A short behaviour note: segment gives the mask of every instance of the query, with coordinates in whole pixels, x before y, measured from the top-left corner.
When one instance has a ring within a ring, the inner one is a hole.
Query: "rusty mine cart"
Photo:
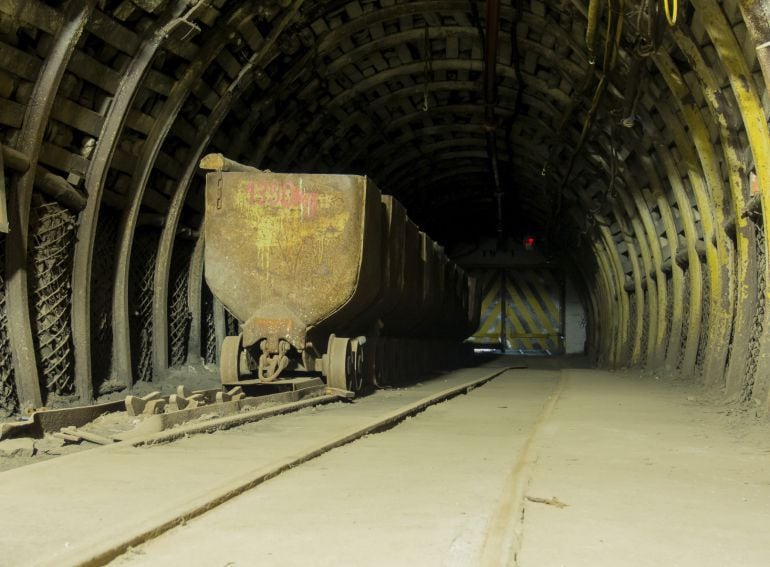
[[[211,170],[206,177],[205,279],[213,294],[239,322],[240,335],[226,337],[220,350],[220,371],[223,384],[235,384],[255,374],[257,382],[272,383],[287,375],[324,375],[330,387],[359,393],[368,386],[381,386],[405,380],[430,368],[455,366],[467,360],[471,347],[460,342],[474,331],[478,323],[479,300],[474,280],[447,258],[442,249],[410,221],[399,201],[381,194],[371,180],[363,176],[273,173],[238,164],[216,153],[202,159],[201,168]]]

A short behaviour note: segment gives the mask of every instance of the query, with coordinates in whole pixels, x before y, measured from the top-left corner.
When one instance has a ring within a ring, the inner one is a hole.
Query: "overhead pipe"
[[[487,0],[486,8],[486,33],[481,36],[485,39],[483,72],[485,116],[484,127],[492,172],[497,211],[497,222],[496,229],[499,243],[504,241],[503,203],[503,193],[501,185],[496,140],[497,120],[495,110],[497,99],[497,80],[496,67],[499,42],[500,14],[500,5],[499,0]]]
[[[499,41],[499,29],[500,11],[499,0],[487,0],[486,23],[484,73],[484,89],[487,121],[489,122],[494,116],[494,105],[496,101],[497,88],[496,81],[496,64]]]
[[[564,175],[556,193],[556,205],[554,211],[554,226],[558,227],[557,220],[561,212],[563,192],[570,179],[578,157],[584,146],[592,128],[606,89],[609,74],[615,66],[621,38],[624,18],[624,0],[608,0],[608,11],[605,35],[605,44],[600,79],[584,122],[578,143],[572,152]]]
[[[588,8],[588,13],[586,31],[586,43],[588,54],[589,64],[593,66],[596,60],[595,48],[596,48],[597,31],[601,14],[602,4],[602,0],[590,0]]]

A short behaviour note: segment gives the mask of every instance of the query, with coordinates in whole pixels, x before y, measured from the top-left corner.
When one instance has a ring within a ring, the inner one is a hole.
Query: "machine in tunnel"
[[[2,148],[0,295],[0,407],[6,415],[61,402],[85,404],[106,393],[161,378],[174,368],[217,363],[223,337],[234,334],[238,322],[204,284],[204,179],[196,167],[204,154],[218,151],[242,163],[278,172],[365,175],[405,205],[410,217],[453,256],[484,242],[518,242],[535,228],[544,257],[585,310],[585,348],[592,363],[609,368],[632,366],[680,375],[766,409],[770,403],[766,309],[768,244],[762,219],[770,193],[770,29],[767,3],[754,0],[488,0],[350,1],[112,0],[7,0],[0,2],[0,144]],[[497,280],[524,317],[552,320],[546,274],[515,277],[499,270]],[[507,331],[497,339],[515,338],[523,351],[541,339],[547,351],[564,326],[526,327],[517,338]]]

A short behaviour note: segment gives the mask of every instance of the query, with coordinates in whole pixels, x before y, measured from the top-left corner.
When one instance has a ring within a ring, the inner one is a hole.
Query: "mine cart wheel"
[[[341,338],[331,335],[329,339],[328,349],[329,363],[329,370],[327,378],[329,387],[345,390],[352,390],[350,382],[351,374],[351,368],[353,361],[351,343],[349,339]]]
[[[220,378],[222,383],[230,383],[237,382],[240,377],[241,354],[242,348],[242,336],[231,336],[225,337],[221,347],[220,356]]]
[[[364,378],[366,371],[366,366],[368,362],[367,344],[354,339],[351,343],[352,360],[351,369],[351,375],[348,376],[352,391],[359,393],[363,390]]]
[[[329,386],[343,390],[348,390],[347,377],[347,367],[350,356],[350,340],[337,338],[333,335],[329,337],[329,347],[327,351],[329,356],[329,372],[326,378]]]

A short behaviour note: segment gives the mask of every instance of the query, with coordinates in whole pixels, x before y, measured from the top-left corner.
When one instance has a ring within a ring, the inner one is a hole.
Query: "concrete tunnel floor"
[[[527,359],[531,369],[513,370],[468,394],[433,407],[386,432],[367,437],[319,457],[264,484],[114,560],[115,565],[445,565],[594,566],[598,565],[761,566],[770,564],[770,548],[766,546],[770,513],[770,442],[764,424],[739,407],[713,401],[697,386],[635,371],[612,372],[575,367],[574,359]],[[326,419],[338,419],[337,411],[315,416],[320,429]],[[281,422],[297,416],[284,416],[272,422],[278,436]],[[487,365],[500,366],[513,362],[503,356]]]

